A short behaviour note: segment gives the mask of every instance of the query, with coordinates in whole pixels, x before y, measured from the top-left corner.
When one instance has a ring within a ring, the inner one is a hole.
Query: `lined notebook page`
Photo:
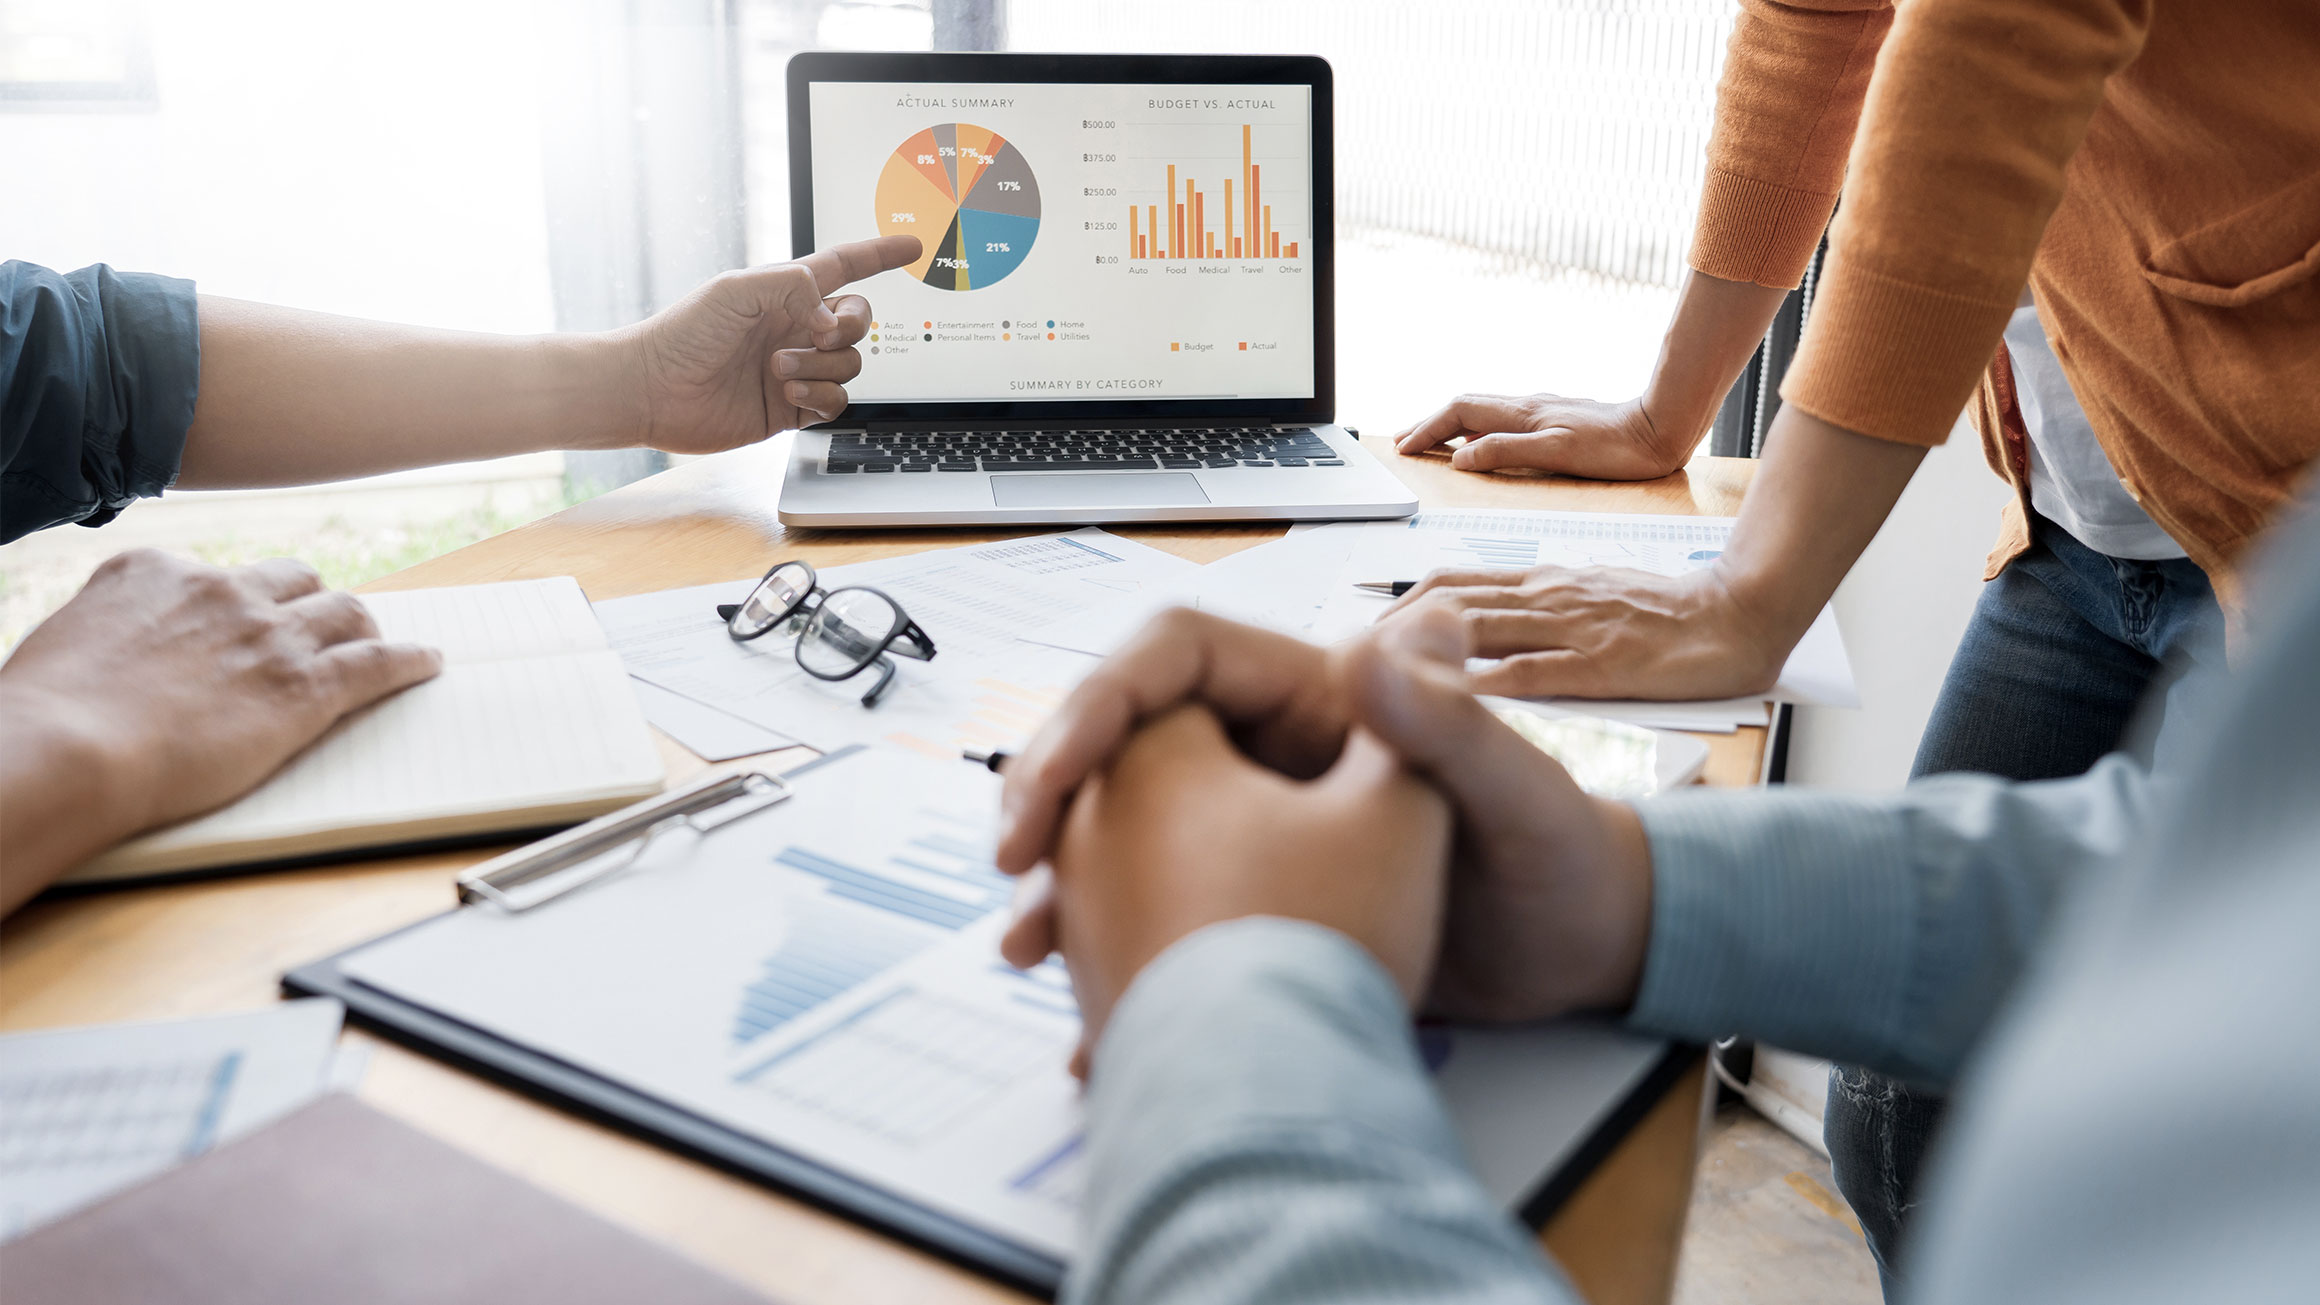
[[[619,657],[609,649],[580,588],[568,578],[368,596],[383,632],[444,647],[448,663],[436,678],[347,717],[253,793],[225,808],[132,841],[83,867],[70,878],[101,878],[172,871],[535,825],[581,817],[563,809],[594,801],[599,811],[659,790],[663,766]]]
[[[475,663],[604,650],[609,645],[577,581],[567,576],[437,589],[391,592],[360,596],[386,639],[428,644],[442,651],[448,664]]]

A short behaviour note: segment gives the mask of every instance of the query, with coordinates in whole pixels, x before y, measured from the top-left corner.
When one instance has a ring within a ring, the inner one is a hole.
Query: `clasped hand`
[[[1338,930],[1370,950],[1413,1003],[1458,1019],[1522,1020],[1631,1001],[1648,928],[1649,870],[1640,824],[1628,808],[1584,795],[1561,768],[1491,715],[1463,680],[1464,630],[1443,612],[1430,612],[1329,649],[1183,609],[1163,614],[1089,677],[1006,772],[999,865],[1012,874],[1050,865],[1053,891],[1019,916],[1002,945],[1010,962],[1027,967],[1059,949],[1070,969],[1086,1023],[1082,1067],[1114,1004],[1144,966],[1177,940],[1206,925],[1253,914],[1307,919]]]

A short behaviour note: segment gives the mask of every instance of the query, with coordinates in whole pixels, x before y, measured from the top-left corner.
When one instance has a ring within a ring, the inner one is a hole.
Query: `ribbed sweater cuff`
[[[1848,262],[1833,247],[1796,358],[1779,392],[1783,401],[1838,426],[1883,440],[1926,446],[1942,444],[1988,367],[2013,307],[2013,295],[1984,299],[1915,285]]]
[[[1798,286],[1833,212],[1837,194],[1802,191],[1712,167],[1705,181],[1690,262],[1693,269],[1719,279],[1792,289]]]

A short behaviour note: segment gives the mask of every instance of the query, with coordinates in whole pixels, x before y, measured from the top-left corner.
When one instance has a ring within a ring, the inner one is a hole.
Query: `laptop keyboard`
[[[1034,471],[1089,471],[1344,466],[1342,459],[1319,434],[1308,428],[1278,428],[1269,426],[1080,430],[852,432],[832,435],[824,470],[830,474]]]

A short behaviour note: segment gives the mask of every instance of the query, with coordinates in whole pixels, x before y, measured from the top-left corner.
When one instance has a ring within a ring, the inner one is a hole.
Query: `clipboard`
[[[348,971],[354,955],[440,923],[460,910],[538,911],[583,888],[615,877],[654,841],[681,827],[712,831],[803,798],[792,781],[864,751],[859,747],[833,753],[779,777],[752,772],[712,778],[630,807],[475,867],[459,879],[460,907],[287,972],[281,982],[288,993],[337,997],[353,1020],[385,1037],[519,1092],[840,1215],[1018,1289],[1049,1298],[1059,1289],[1066,1265],[1062,1257],[927,1204],[839,1166],[753,1134],[653,1090],[399,995]],[[1528,1225],[1539,1228],[1697,1060],[1697,1048],[1654,1042],[1640,1070],[1625,1073],[1618,1089],[1591,1102],[1574,1147],[1511,1204]]]

